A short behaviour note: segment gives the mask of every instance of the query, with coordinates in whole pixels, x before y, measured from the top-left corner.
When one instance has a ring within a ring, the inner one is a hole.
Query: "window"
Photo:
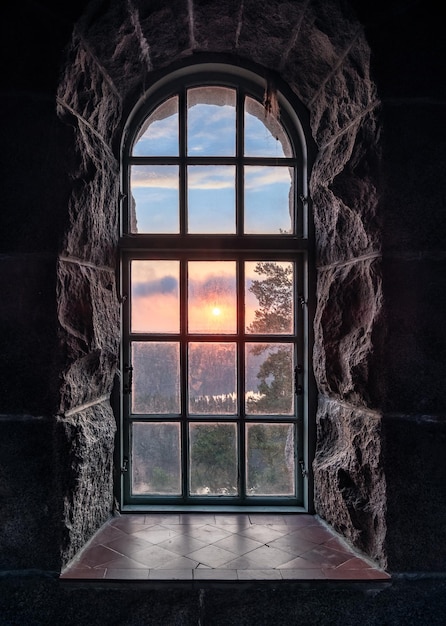
[[[123,304],[122,503],[124,508],[215,506],[298,506],[304,503],[306,440],[306,384],[308,355],[305,340],[307,278],[305,274],[307,248],[305,206],[305,147],[297,115],[280,93],[268,91],[263,80],[249,72],[219,66],[203,65],[169,75],[150,90],[129,121],[123,145],[122,289],[126,297]],[[272,102],[265,104],[265,93],[271,94]]]

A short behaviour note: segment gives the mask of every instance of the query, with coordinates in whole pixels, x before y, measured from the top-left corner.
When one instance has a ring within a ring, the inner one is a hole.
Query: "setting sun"
[[[220,307],[216,306],[212,308],[212,315],[213,315],[217,317],[221,315],[222,311]]]

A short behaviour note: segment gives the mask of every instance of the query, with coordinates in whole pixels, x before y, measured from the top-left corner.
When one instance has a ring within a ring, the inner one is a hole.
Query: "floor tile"
[[[192,552],[204,547],[208,544],[204,541],[193,537],[189,535],[182,534],[174,537],[170,538],[163,542],[158,544],[159,546],[177,554],[184,556],[189,554]]]
[[[184,531],[190,536],[202,540],[208,544],[213,543],[222,539],[230,535],[230,532],[220,527],[208,525],[197,527],[193,526]]]
[[[254,525],[244,530],[240,531],[239,535],[240,534],[244,536],[260,542],[264,544],[280,537],[283,536],[280,532],[266,526],[258,525]]]
[[[107,568],[104,578],[108,580],[148,580],[149,576],[149,570],[145,568],[137,569],[130,569]]]
[[[318,545],[314,543],[302,538],[299,531],[295,531],[291,533],[268,542],[268,546],[277,548],[287,552],[291,555],[296,556],[300,555],[313,549]]]
[[[163,542],[170,538],[176,537],[178,535],[178,531],[170,528],[167,528],[161,525],[155,525],[148,528],[135,532],[132,536],[137,537],[146,541],[152,544],[158,544]]]
[[[234,554],[233,553],[213,545],[210,545],[188,554],[189,558],[209,566],[216,569],[234,558]]]
[[[237,570],[238,580],[281,580],[282,576],[280,571],[276,569],[263,569],[253,570],[245,569],[247,570],[240,569],[242,570]]]
[[[169,569],[173,570],[182,569],[195,569],[199,564],[199,562],[195,560],[182,556],[178,556],[178,557],[170,561],[161,564],[155,569]]]
[[[149,580],[193,580],[193,569],[151,569],[149,572]]]
[[[228,568],[245,569],[256,569],[275,568],[289,560],[289,555],[284,551],[266,546],[262,546],[238,558],[228,562],[225,566]]]
[[[164,563],[174,560],[178,555],[165,549],[155,545],[153,545],[134,556],[134,559],[141,563],[145,566],[151,569],[156,568]]]
[[[195,569],[193,573],[194,580],[237,580],[237,570],[213,569]]]
[[[263,544],[260,542],[238,534],[233,534],[212,544],[218,547],[222,548],[231,552],[238,555],[243,555],[253,550],[262,546]]]

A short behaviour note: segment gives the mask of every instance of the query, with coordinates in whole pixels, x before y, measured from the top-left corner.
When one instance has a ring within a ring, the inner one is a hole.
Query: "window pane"
[[[291,496],[295,493],[294,446],[294,426],[290,424],[262,424],[247,424],[246,449],[247,494],[259,496],[264,495]]]
[[[164,333],[179,332],[180,327],[179,322],[180,315],[179,310],[179,262],[174,260],[132,260],[131,265],[131,332],[149,332]]]
[[[132,433],[132,494],[161,495],[179,495],[181,491],[181,479],[180,430],[180,423],[150,423],[138,422],[133,424]]]
[[[246,374],[245,378],[246,390],[246,413],[258,415],[292,415],[294,411],[293,348],[292,344],[278,343],[251,343],[246,345]]]
[[[174,96],[163,103],[147,118],[140,130],[136,138],[133,148],[132,154],[135,156],[178,156],[179,152],[178,109],[178,97]]]
[[[294,286],[293,263],[276,261],[256,261],[245,263],[245,325],[247,333],[272,334],[291,334],[293,330],[294,304]]]
[[[235,113],[236,95],[235,90],[222,87],[198,87],[187,91],[188,121],[187,127],[188,135],[188,156],[235,156],[236,117]]]
[[[179,233],[179,171],[178,166],[157,165],[131,166],[131,197],[129,202],[130,220],[130,232],[135,233]]]
[[[289,234],[293,232],[294,220],[293,169],[288,167],[272,166],[245,166],[245,234]]]
[[[133,381],[132,400],[132,412],[138,414],[178,414],[180,410],[179,390],[180,386],[180,371],[179,344],[175,342],[133,342],[131,346],[132,350]]]
[[[232,234],[236,232],[235,219],[235,168],[231,166],[189,166],[188,171],[188,232],[198,234],[210,233],[215,234],[219,233]]]
[[[291,145],[287,135],[284,129],[278,120],[272,115],[266,115],[265,109],[263,105],[253,98],[247,97],[245,101],[245,156],[274,157],[287,157],[291,158],[293,155]]]
[[[237,484],[237,436],[235,424],[221,423],[191,423],[189,430],[190,462],[190,495],[236,495],[238,491]]]
[[[189,261],[188,266],[188,326],[189,332],[200,333],[213,333],[217,334],[234,333],[236,329],[236,265],[234,261]]]
[[[189,411],[193,414],[203,414],[212,415],[235,414],[237,410],[236,391],[236,343],[193,342],[189,344],[188,360],[189,366]]]

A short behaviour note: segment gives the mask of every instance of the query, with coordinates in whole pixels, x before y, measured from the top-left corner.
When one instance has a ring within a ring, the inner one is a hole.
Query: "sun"
[[[216,306],[214,306],[213,308],[212,306],[211,312],[214,317],[218,317],[222,314],[222,310],[220,307]]]

